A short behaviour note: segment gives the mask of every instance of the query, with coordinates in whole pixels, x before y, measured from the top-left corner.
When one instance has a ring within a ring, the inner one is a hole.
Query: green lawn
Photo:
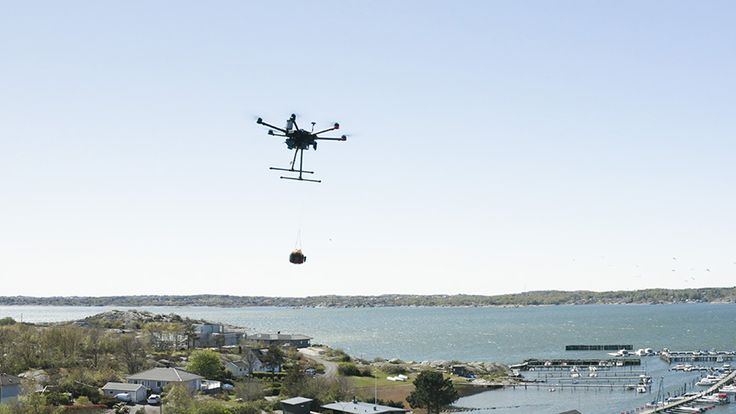
[[[389,376],[396,376],[375,368],[372,370],[374,377],[357,377],[355,376],[347,377],[353,386],[357,388],[368,387],[372,387],[377,384],[379,386],[385,386],[403,384],[411,384],[417,374],[406,374],[409,378],[408,380],[403,382],[397,381],[390,381],[386,379]]]

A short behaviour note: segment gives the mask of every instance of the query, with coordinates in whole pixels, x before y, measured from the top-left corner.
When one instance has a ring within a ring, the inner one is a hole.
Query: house
[[[465,377],[469,376],[470,372],[468,370],[467,366],[463,365],[455,365],[451,366],[451,373],[458,376]]]
[[[334,414],[346,413],[347,414],[402,414],[408,412],[406,409],[362,402],[358,402],[356,399],[351,402],[339,402],[323,405],[322,408],[330,411]]]
[[[16,400],[21,393],[21,378],[11,375],[0,373],[0,403],[12,402]]]
[[[250,375],[255,371],[250,369],[251,364],[245,361],[241,360],[239,361],[229,361],[224,364],[225,368],[236,378],[242,378]]]
[[[136,374],[127,377],[128,384],[141,384],[155,393],[159,393],[168,385],[177,383],[182,384],[193,393],[199,390],[201,386],[201,382],[204,378],[200,376],[183,370],[178,368],[155,368]]]
[[[246,348],[244,350],[243,359],[239,361],[229,362],[225,362],[225,368],[233,374],[237,378],[241,378],[246,376],[250,376],[253,372],[271,372],[271,366],[268,362],[267,353],[268,355],[268,349],[256,349]],[[279,365],[275,367],[274,372],[280,372],[282,367]]]
[[[282,410],[284,414],[309,414],[311,410],[311,407],[313,400],[308,398],[300,397],[296,397],[288,399],[281,401]]]
[[[226,330],[224,325],[220,324],[211,324],[206,323],[202,324],[194,324],[193,327],[195,337],[193,345],[199,348],[205,347],[228,346],[234,346],[239,344],[245,337],[245,333],[241,331],[230,331]]]
[[[267,347],[272,345],[285,346],[289,346],[297,348],[305,348],[311,346],[311,337],[305,335],[295,334],[281,334],[280,332],[276,334],[259,334],[247,335],[246,340],[254,342],[261,343]]]
[[[103,394],[107,397],[113,398],[119,394],[128,394],[131,402],[138,403],[145,401],[147,397],[147,390],[146,386],[139,384],[120,383],[114,382],[109,382],[102,387]]]

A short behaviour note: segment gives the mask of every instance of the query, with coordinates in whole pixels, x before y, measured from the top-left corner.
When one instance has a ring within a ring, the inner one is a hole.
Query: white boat
[[[726,385],[728,386],[724,386],[719,389],[719,392],[724,393],[736,394],[736,385]]]
[[[720,380],[716,379],[708,378],[702,378],[702,379],[695,384],[698,386],[711,386],[716,384]]]
[[[646,385],[639,384],[636,389],[637,393],[645,393],[649,390],[648,389]]]
[[[608,355],[616,357],[627,357],[631,355],[628,350],[624,349],[622,349],[616,352],[608,353]]]

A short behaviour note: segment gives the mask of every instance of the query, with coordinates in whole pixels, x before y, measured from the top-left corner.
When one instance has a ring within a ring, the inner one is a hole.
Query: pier
[[[565,348],[566,351],[610,351],[629,350],[633,350],[633,345],[566,345]]]
[[[685,351],[671,351],[667,350],[660,353],[660,358],[668,363],[677,362],[718,362],[716,363],[732,361],[736,360],[736,355],[733,351],[711,352]]]
[[[626,358],[604,359],[587,359],[556,359],[542,360],[532,359],[524,361],[523,363],[510,366],[511,369],[529,370],[533,368],[536,370],[544,369],[551,370],[570,369],[574,366],[583,367],[594,366],[599,368],[604,367],[641,366],[641,358]]]
[[[718,389],[732,382],[736,376],[736,371],[733,371],[726,377],[706,390],[690,397],[658,407],[647,410],[641,412],[641,414],[651,414],[668,412],[679,407],[694,403],[698,399],[714,393],[718,391]]]

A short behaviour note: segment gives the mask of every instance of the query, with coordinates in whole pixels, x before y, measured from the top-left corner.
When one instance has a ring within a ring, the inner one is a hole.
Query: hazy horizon
[[[736,278],[736,168],[736,57],[732,51],[734,2],[481,2],[266,2],[100,2],[83,1],[16,3],[0,16],[0,272],[5,296],[75,296],[230,294],[240,296],[374,295],[389,291],[407,294],[498,294],[545,290],[625,290],[730,286]],[[269,166],[287,166],[292,156],[281,139],[268,136],[255,117],[281,126],[293,111],[302,125],[340,123],[349,141],[320,143],[318,151],[306,151],[304,162],[322,184],[283,181]],[[287,262],[299,231],[307,262],[299,267]]]

